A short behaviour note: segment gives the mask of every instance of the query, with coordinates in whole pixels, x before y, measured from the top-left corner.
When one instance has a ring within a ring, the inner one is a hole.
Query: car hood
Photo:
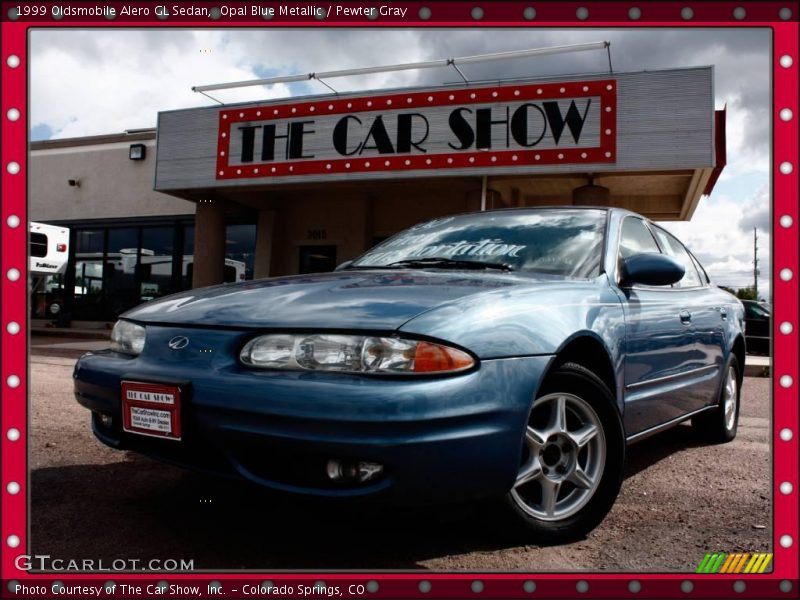
[[[308,328],[394,330],[413,318],[431,309],[464,297],[517,286],[527,286],[554,280],[545,276],[535,278],[528,274],[481,272],[440,272],[428,270],[388,271],[350,271],[265,279],[192,290],[147,303],[128,311],[123,317],[142,322],[154,323],[256,328]]]

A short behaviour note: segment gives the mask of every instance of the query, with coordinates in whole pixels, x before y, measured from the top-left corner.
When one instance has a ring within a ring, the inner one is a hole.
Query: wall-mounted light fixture
[[[146,155],[146,148],[144,144],[131,144],[129,148],[129,160],[144,160]]]

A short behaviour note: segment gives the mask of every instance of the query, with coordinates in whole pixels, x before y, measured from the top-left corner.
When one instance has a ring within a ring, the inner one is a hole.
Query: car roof
[[[524,212],[536,212],[544,210],[584,210],[601,211],[626,215],[636,216],[651,221],[646,217],[638,213],[623,208],[615,207],[587,205],[544,205],[540,206],[516,207],[495,208],[482,211],[471,211],[455,214],[451,216],[461,216],[496,213]]]

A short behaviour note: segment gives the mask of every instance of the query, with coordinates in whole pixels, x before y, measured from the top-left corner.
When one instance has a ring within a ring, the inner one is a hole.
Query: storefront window
[[[102,293],[103,289],[103,262],[100,260],[80,260],[76,262],[75,271],[75,279],[76,293],[84,296],[89,295],[98,295]]]
[[[182,289],[186,290],[192,288],[194,246],[195,228],[192,224],[183,228],[184,236],[182,266]]]
[[[81,230],[76,232],[76,261],[74,265],[74,291],[77,319],[88,319],[102,309],[103,299],[103,262],[105,239],[105,230],[101,229]]]
[[[131,250],[135,253],[138,247],[138,228],[129,227],[131,228],[115,228],[109,229],[108,236],[108,253],[118,253],[124,250]]]
[[[299,266],[298,273],[303,274],[334,271],[336,265],[337,246],[333,245],[326,245],[324,246],[301,246],[299,249]]]
[[[74,271],[74,318],[81,320],[96,320],[104,317],[107,311],[104,291],[104,280],[103,276],[104,264],[102,259],[79,259],[75,262]]]
[[[238,225],[228,225],[226,229],[226,253],[225,282],[253,279],[256,236],[256,224],[240,224]]]
[[[75,320],[113,320],[127,310],[143,302],[177,291],[180,285],[173,268],[174,261],[179,260],[181,256],[175,256],[176,242],[183,228],[190,229],[188,242],[193,245],[193,227],[178,222],[167,225],[114,227],[97,228],[75,231],[75,253],[70,267],[74,276],[74,287],[69,316]]]
[[[80,230],[76,232],[76,252],[79,254],[94,254],[98,256],[102,254],[104,250],[104,230],[100,229],[94,230]]]
[[[192,287],[195,240],[195,227],[190,222],[179,220],[167,224],[115,226],[74,229],[74,252],[70,264],[71,286],[64,286],[59,282],[50,282],[47,292],[63,289],[64,296],[71,295],[67,319],[78,320],[113,320],[130,308],[153,299]],[[256,235],[256,224],[231,224],[226,227],[224,279],[227,283],[253,278]],[[38,317],[46,317],[48,300],[43,297],[32,304],[32,313]]]
[[[137,304],[135,269],[138,258],[138,242],[139,228],[128,227],[130,228],[112,228],[108,230],[108,246],[106,254],[106,272],[105,283],[107,300],[117,314]]]
[[[170,227],[142,228],[142,243],[139,266],[139,292],[140,300],[144,301],[168,294],[173,292],[172,279],[173,267],[174,229]]]

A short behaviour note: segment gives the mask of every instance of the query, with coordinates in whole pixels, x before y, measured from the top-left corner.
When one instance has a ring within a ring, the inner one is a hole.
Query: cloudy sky
[[[759,228],[760,293],[769,298],[770,230],[771,32],[766,29],[595,30],[477,29],[456,30],[384,29],[271,30],[267,29],[145,30],[34,30],[31,34],[30,123],[32,140],[100,134],[155,126],[157,111],[212,104],[208,98],[190,91],[193,85],[365,66],[399,63],[603,40],[610,40],[614,71],[634,71],[700,65],[715,65],[715,107],[728,106],[727,141],[728,163],[711,197],[702,199],[691,221],[663,223],[692,249],[717,283],[739,288],[752,284],[753,227]],[[468,66],[463,69],[469,80],[494,79],[522,76],[599,72],[607,70],[607,54],[597,51]],[[331,83],[340,91],[433,84],[457,81],[454,70],[436,70],[381,74],[338,79]],[[229,102],[328,92],[323,85],[313,82],[216,92],[214,97]]]

